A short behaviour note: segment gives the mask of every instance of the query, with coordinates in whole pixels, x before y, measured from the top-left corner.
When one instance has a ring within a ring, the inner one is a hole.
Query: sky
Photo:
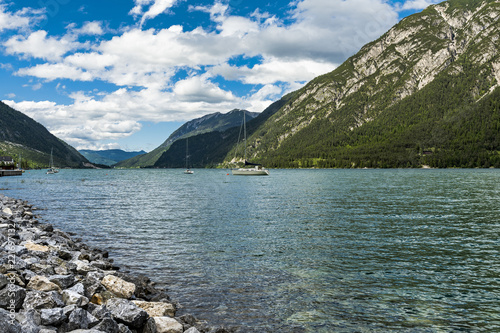
[[[236,108],[260,112],[287,93],[298,89],[314,78],[333,70],[367,43],[376,39],[403,18],[440,0],[94,0],[0,0],[0,100],[44,125],[51,133],[78,149],[114,149],[151,151],[165,141],[170,134],[187,121],[215,112],[226,113]]]

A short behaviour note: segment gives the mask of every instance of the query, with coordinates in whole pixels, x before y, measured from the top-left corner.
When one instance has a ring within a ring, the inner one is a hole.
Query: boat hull
[[[232,175],[245,176],[267,176],[269,175],[269,171],[266,169],[257,169],[247,168],[249,169],[243,168],[239,168],[241,169],[233,169],[232,171]]]

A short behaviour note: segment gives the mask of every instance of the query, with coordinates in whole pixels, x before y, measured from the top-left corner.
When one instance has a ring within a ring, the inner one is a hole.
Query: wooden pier
[[[4,170],[0,169],[0,177],[7,176],[21,176],[22,174],[22,170]]]

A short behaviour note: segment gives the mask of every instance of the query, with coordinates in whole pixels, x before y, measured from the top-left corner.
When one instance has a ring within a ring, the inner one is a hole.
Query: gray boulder
[[[36,310],[32,309],[29,310],[20,312],[16,318],[20,323],[22,328],[22,332],[25,333],[39,333],[41,321],[40,313]]]
[[[26,295],[26,290],[18,285],[8,284],[4,289],[0,290],[0,308],[7,309],[13,304],[16,310],[20,309],[24,302]]]
[[[0,289],[1,289],[8,284],[8,280],[6,276],[4,274],[0,274]]]
[[[92,328],[94,329],[102,331],[109,333],[120,333],[120,329],[119,325],[114,319],[110,318],[104,318],[95,326]]]
[[[37,291],[28,291],[24,300],[23,304],[23,308],[28,310],[31,309],[47,309],[56,307],[58,303],[54,298],[52,294],[47,292]]]
[[[0,332],[5,333],[22,333],[21,326],[13,317],[9,311],[0,308]]]
[[[93,316],[87,311],[81,308],[76,308],[70,315],[68,319],[68,323],[66,328],[68,332],[69,331],[77,329],[87,329],[94,326],[98,323],[98,319]]]
[[[107,301],[106,306],[111,313],[114,319],[121,323],[134,328],[139,328],[143,326],[146,321],[148,317],[147,312],[141,309],[131,302],[127,300],[118,298],[114,298]]]
[[[49,281],[50,281],[56,284],[62,289],[66,289],[73,285],[75,281],[75,276],[71,274],[67,275],[52,275],[48,277]]]
[[[47,326],[54,325],[56,326],[62,322],[66,319],[66,317],[64,313],[63,308],[53,308],[51,309],[42,309],[40,312],[41,320],[41,324]]]
[[[83,306],[87,305],[89,303],[89,299],[86,297],[74,291],[67,289],[62,292],[62,298],[64,302],[66,305],[70,305],[74,304],[80,307]]]

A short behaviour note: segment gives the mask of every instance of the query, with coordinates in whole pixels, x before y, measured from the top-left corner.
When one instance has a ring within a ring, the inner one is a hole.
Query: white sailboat
[[[247,161],[247,149],[246,134],[246,114],[243,110],[243,114],[244,118],[243,120],[244,134],[244,168],[232,169],[232,175],[245,176],[265,176],[269,175],[269,170],[261,166],[263,165],[252,163]]]
[[[46,174],[54,174],[59,172],[59,170],[54,167],[53,164],[53,149],[51,149],[51,153],[49,165],[49,169],[47,170]]]
[[[188,146],[188,138],[186,138],[186,171],[185,169],[184,174],[194,174],[194,171],[190,170],[189,167],[189,163]]]

